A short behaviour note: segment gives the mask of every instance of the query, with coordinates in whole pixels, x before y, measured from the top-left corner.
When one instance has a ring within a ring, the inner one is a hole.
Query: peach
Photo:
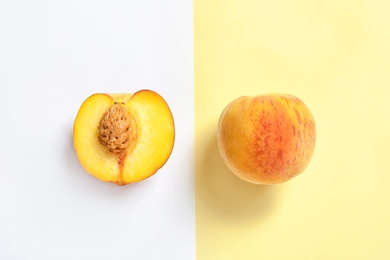
[[[309,109],[301,100],[294,96],[281,94],[268,94],[270,95],[245,96],[232,101],[222,112],[218,125],[217,134],[217,140],[222,159],[231,171],[243,180],[257,184],[275,184],[287,181],[303,172],[311,160],[314,150],[316,138],[316,128],[314,119]]]
[[[142,90],[132,94],[106,94],[100,93],[92,95],[85,100],[81,106],[75,119],[73,130],[73,141],[75,150],[80,163],[87,172],[101,180],[114,183],[118,185],[124,185],[146,179],[156,173],[166,162],[169,158],[173,149],[175,136],[175,130],[173,117],[168,105],[160,95],[150,90]]]

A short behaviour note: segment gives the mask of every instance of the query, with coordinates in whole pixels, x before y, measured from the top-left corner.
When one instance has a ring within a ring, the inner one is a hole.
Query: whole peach
[[[217,134],[218,146],[223,160],[230,170],[243,180],[258,184],[273,184],[285,182],[303,172],[311,160],[314,150],[316,138],[316,128],[314,119],[309,109],[301,100],[294,96],[282,94],[270,94],[250,97],[244,96],[232,101],[222,112],[218,125]]]

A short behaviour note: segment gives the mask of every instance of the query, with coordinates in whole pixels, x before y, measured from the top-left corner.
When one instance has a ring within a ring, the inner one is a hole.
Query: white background
[[[0,259],[195,259],[195,237],[193,163],[193,59],[192,1],[184,0],[87,1],[83,0],[63,1],[1,1],[0,6],[0,227]],[[81,104],[89,95],[99,92],[133,92],[145,88],[154,90],[163,96],[172,110],[176,126],[176,140],[174,150],[166,165],[152,177],[142,182],[122,187],[100,181],[87,174],[79,164],[72,145],[72,133],[73,121]]]

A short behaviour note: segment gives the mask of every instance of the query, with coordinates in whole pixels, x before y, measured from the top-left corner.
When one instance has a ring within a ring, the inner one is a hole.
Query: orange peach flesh
[[[273,95],[250,97],[242,97],[235,100],[226,107],[221,116],[218,127],[218,143],[222,158],[228,167],[239,177],[249,182],[260,184],[272,184],[284,182],[298,175],[306,168],[310,161],[314,150],[316,135],[315,123],[312,114],[302,101],[293,96],[287,95],[271,94]]]
[[[167,104],[163,98],[155,92],[148,90],[142,90],[134,94],[95,94],[86,99],[80,109],[75,119],[73,135],[74,137],[74,148],[81,164],[87,172],[101,180],[115,183],[119,185],[125,185],[134,182],[140,181],[149,177],[156,173],[166,162],[170,156],[174,145],[175,132],[173,118],[170,110]],[[98,141],[98,128],[100,120],[105,111],[112,106],[115,102],[122,103],[128,110],[133,120],[135,134],[130,147],[123,156],[118,156],[110,151]]]

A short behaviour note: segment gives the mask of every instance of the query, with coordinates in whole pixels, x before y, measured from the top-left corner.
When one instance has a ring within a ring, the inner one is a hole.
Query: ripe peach
[[[150,90],[142,90],[132,94],[93,94],[84,101],[79,110],[74,123],[73,134],[74,147],[80,163],[87,172],[101,180],[115,183],[120,186],[145,179],[156,173],[166,162],[170,156],[173,149],[175,134],[174,121],[169,107],[163,98],[155,92]]]
[[[217,134],[218,146],[223,160],[230,170],[245,181],[258,184],[273,184],[285,182],[301,173],[308,165],[313,155],[316,138],[316,129],[313,116],[305,104],[295,96],[280,94],[272,94],[268,95],[260,95],[251,97],[243,96],[229,103],[222,113],[218,125]]]

